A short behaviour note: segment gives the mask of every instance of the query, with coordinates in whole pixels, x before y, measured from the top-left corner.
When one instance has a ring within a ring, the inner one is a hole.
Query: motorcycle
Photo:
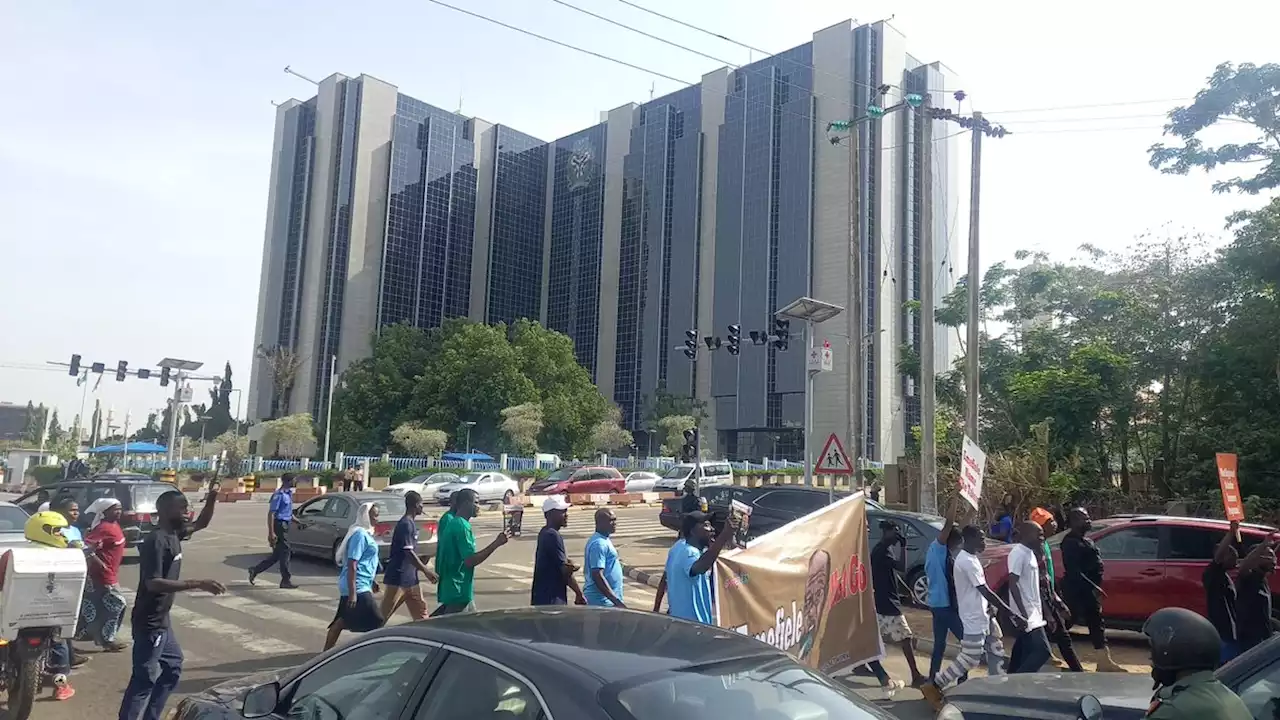
[[[55,642],[61,642],[59,628],[28,628],[19,632],[17,638],[12,641],[0,640],[0,686],[8,695],[8,713],[5,720],[26,720],[30,716],[34,702],[46,673],[46,659]]]
[[[47,661],[52,647],[75,634],[87,569],[83,550],[71,548],[61,549],[33,545],[29,547],[15,547],[4,550],[0,558],[0,681],[8,697],[8,714],[3,716],[7,720],[27,720],[46,673]]]

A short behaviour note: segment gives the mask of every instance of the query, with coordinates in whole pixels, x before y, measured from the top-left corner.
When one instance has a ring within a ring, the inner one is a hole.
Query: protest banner
[[[1245,516],[1239,488],[1237,473],[1237,456],[1233,453],[1216,453],[1216,460],[1217,469],[1225,515],[1228,520],[1242,521]]]
[[[799,519],[754,541],[749,547],[723,554],[716,562],[716,607],[719,626],[749,635],[788,652],[808,666],[830,674],[879,657],[883,654],[879,639],[870,576],[868,538],[864,497],[859,493]]]
[[[960,495],[977,511],[982,489],[986,457],[985,452],[973,441],[966,435],[963,440],[963,451],[961,467],[958,478]]]

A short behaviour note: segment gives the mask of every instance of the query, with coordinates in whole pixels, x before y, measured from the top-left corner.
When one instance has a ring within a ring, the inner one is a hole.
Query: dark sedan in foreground
[[[988,678],[974,678],[946,692],[946,700],[959,714],[953,714],[950,720],[989,720],[1013,718],[1025,718],[1029,720],[1063,720],[1076,718],[1078,702],[1082,695],[1095,695],[1103,705],[1104,720],[1135,720],[1145,717],[1153,696],[1152,679],[1149,675],[1098,673],[1039,673]],[[1255,719],[1273,720],[1280,716],[1280,635],[1244,654],[1218,669],[1216,675],[1220,681],[1239,695]]]
[[[220,685],[180,701],[174,720],[238,720],[250,718],[373,718],[397,720],[687,720],[727,717],[737,720],[886,720],[892,717],[825,676],[795,662],[789,655],[754,638],[653,613],[584,607],[506,609],[455,615],[374,631],[280,676],[252,677]]]

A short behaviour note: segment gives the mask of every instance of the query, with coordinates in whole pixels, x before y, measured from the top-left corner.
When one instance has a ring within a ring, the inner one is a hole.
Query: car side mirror
[[[273,682],[255,687],[246,694],[242,707],[242,715],[246,718],[260,718],[268,716],[274,712],[279,702],[281,689],[279,683]]]
[[[1078,716],[1078,720],[1103,720],[1103,708],[1098,698],[1092,695],[1085,695],[1079,700]]]

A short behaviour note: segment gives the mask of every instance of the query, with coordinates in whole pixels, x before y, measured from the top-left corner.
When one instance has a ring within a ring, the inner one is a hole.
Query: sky
[[[680,84],[538,40],[422,0],[175,3],[144,0],[126,3],[0,1],[0,67],[7,69],[0,111],[0,401],[56,405],[65,427],[87,398],[141,423],[167,396],[157,383],[107,378],[87,397],[66,373],[44,366],[79,353],[88,362],[154,367],[165,356],[199,361],[214,375],[230,361],[237,386],[248,390],[276,102],[313,96],[315,87],[282,68],[317,80],[334,73],[373,75],[424,101],[552,140],[596,123],[601,111],[677,90]],[[1170,177],[1149,168],[1146,149],[1160,138],[1163,113],[1191,98],[1219,62],[1275,62],[1280,3],[1226,0],[1179,9],[1167,2],[1082,0],[1067,4],[877,0],[855,4],[801,0],[634,0],[641,5],[772,53],[807,42],[814,31],[842,21],[891,20],[920,61],[940,60],[957,73],[970,109],[982,110],[1014,134],[984,144],[981,204],[981,264],[1010,259],[1018,249],[1038,249],[1067,260],[1082,242],[1118,251],[1143,232],[1202,231],[1224,243],[1223,217],[1262,200],[1211,194],[1209,176]],[[553,0],[450,0],[453,5],[690,82],[723,65],[593,19]],[[618,0],[564,0],[735,65],[761,55],[645,13]],[[963,248],[967,213],[955,223]]]

